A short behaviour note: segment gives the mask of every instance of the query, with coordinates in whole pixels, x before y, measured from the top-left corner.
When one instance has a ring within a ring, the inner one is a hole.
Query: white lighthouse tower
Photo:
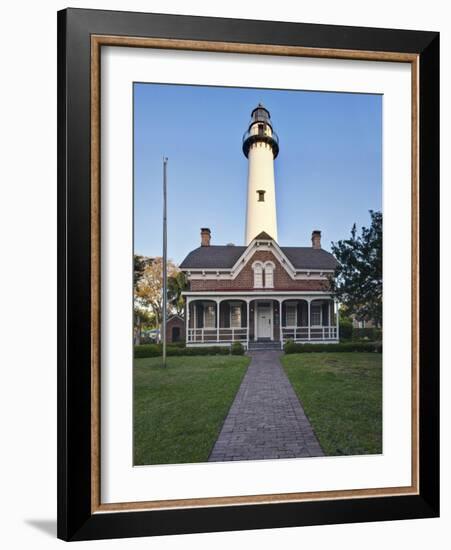
[[[274,168],[274,160],[277,156],[279,151],[278,137],[272,127],[269,111],[260,104],[252,111],[249,126],[243,137],[243,151],[248,160],[248,184],[245,241],[247,246],[260,232],[265,232],[277,242],[277,225]]]

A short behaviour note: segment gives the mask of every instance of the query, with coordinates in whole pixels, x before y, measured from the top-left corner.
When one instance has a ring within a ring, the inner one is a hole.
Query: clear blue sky
[[[273,126],[280,138],[280,152],[275,162],[278,227],[279,244],[283,246],[309,246],[312,229],[321,229],[323,248],[330,250],[330,242],[348,237],[353,222],[360,226],[369,224],[369,209],[380,210],[382,197],[382,96],[378,95],[150,84],[134,83],[134,224],[135,253],[153,256],[162,256],[162,156],[168,156],[168,256],[178,263],[200,243],[200,227],[211,227],[213,244],[244,244],[246,206],[247,160],[241,150],[242,136],[249,123],[251,110],[261,101],[270,111]]]

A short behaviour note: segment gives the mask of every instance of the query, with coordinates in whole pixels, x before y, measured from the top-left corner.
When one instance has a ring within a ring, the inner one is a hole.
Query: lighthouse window
[[[265,198],[265,191],[263,190],[259,190],[257,191],[258,197],[258,202],[264,202]]]
[[[260,135],[264,135],[264,126],[263,124],[259,124],[258,127],[258,134]]]

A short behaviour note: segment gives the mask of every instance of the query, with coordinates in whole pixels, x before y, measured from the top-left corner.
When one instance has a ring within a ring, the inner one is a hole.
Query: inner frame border
[[[90,118],[91,130],[91,186],[91,340],[91,513],[125,512],[136,510],[156,510],[213,507],[236,505],[267,504],[394,496],[419,495],[420,482],[419,475],[419,304],[419,78],[419,55],[410,53],[351,50],[258,44],[136,37],[92,34],[91,39],[91,85],[90,98],[91,114]],[[412,285],[411,293],[412,315],[412,385],[411,389],[412,403],[412,446],[411,450],[412,472],[411,486],[405,487],[393,487],[347,490],[218,497],[179,499],[101,504],[100,493],[100,279],[101,275],[100,234],[101,179],[100,168],[101,143],[100,138],[101,46],[128,47],[268,55],[340,59],[347,59],[411,63],[411,97],[412,101],[411,122],[412,129],[411,140],[411,207],[412,263],[411,267]]]

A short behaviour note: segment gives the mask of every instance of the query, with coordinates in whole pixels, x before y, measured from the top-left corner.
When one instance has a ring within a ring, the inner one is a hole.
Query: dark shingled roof
[[[245,246],[234,246],[230,245],[226,246],[212,245],[214,246],[202,246],[190,252],[180,265],[180,269],[191,268],[218,269],[231,268],[235,264],[239,257],[243,254],[247,247]]]
[[[335,269],[337,262],[334,256],[330,253],[322,249],[316,249],[312,247],[281,247],[281,249],[296,269]]]
[[[244,252],[248,248],[245,246],[216,246],[202,246],[190,252],[180,265],[180,269],[230,269]],[[335,269],[337,262],[333,255],[322,249],[315,249],[311,247],[280,247],[283,252],[296,269],[313,269],[318,270]]]

